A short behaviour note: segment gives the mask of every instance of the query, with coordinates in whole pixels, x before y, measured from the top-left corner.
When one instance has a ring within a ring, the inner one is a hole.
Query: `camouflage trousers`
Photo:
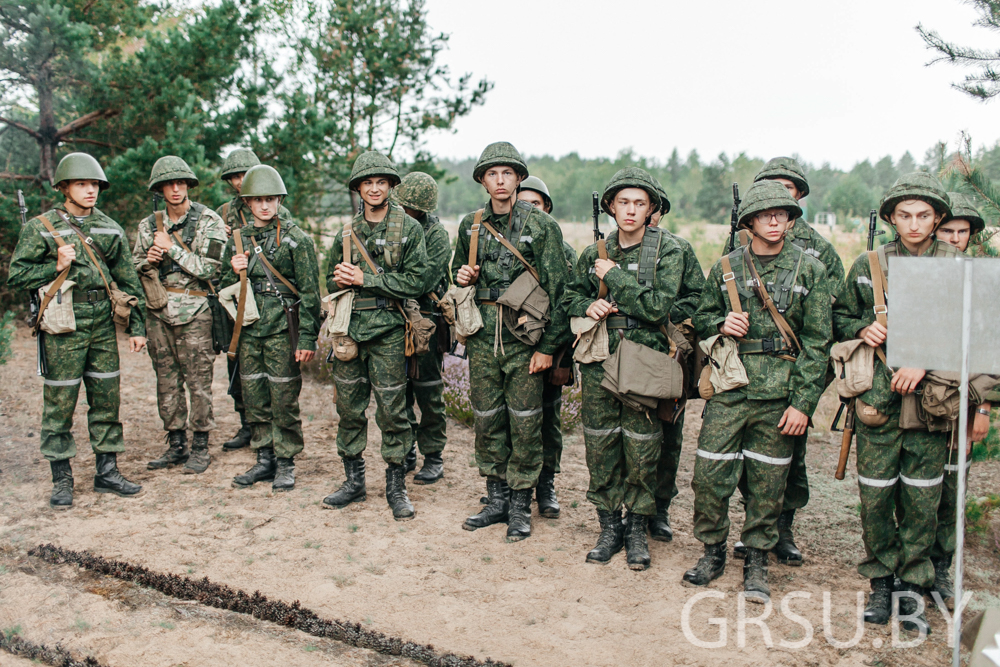
[[[561,428],[561,416],[562,386],[552,385],[547,376],[543,384],[542,405],[542,425],[541,429],[542,443],[543,468],[557,473],[561,472],[561,458],[563,447],[563,440]]]
[[[184,430],[189,426],[193,432],[206,432],[215,428],[212,406],[212,385],[215,354],[212,345],[212,312],[207,308],[187,324],[176,326],[169,325],[152,315],[147,320],[147,344],[157,381],[157,399],[159,414],[167,431]],[[185,394],[185,384],[190,398],[190,415],[188,408],[188,400]]]
[[[944,558],[953,554],[956,547],[956,533],[958,486],[958,473],[959,469],[957,449],[948,449],[940,502],[938,509],[936,537],[930,556],[934,558]],[[971,461],[967,461],[965,472],[966,490]]]
[[[663,440],[657,470],[657,481],[655,495],[656,499],[668,507],[673,498],[678,495],[676,480],[683,443],[684,411],[676,419],[674,423],[660,422],[663,433]]]
[[[115,453],[124,451],[122,424],[119,419],[120,393],[120,372],[116,330],[111,317],[110,300],[91,304],[74,304],[77,331],[58,335],[45,334],[44,342],[48,363],[48,373],[43,380],[43,409],[41,431],[41,453],[49,461],[70,459],[76,456],[76,445],[71,430],[81,382],[85,387],[89,407],[87,417],[90,443],[94,453]]]
[[[626,407],[600,386],[604,373],[602,363],[581,364],[582,400],[582,421],[590,481],[587,497],[598,509],[613,512],[625,507],[629,512],[639,515],[655,515],[655,494],[657,487],[657,467],[662,447],[663,433],[659,420]]]
[[[793,438],[781,434],[777,426],[788,405],[786,399],[748,400],[742,390],[732,390],[713,396],[708,403],[699,439],[692,486],[695,493],[694,520],[694,535],[699,541],[710,545],[727,541],[730,527],[729,504],[744,469],[747,475],[748,489],[746,516],[741,539],[747,547],[766,550],[772,549],[778,540],[777,520],[781,510],[787,475],[793,452]]]
[[[431,348],[427,353],[417,356],[418,379],[408,379],[406,391],[406,415],[415,441],[422,455],[441,453],[446,446],[446,415],[442,374],[443,353],[438,350],[435,339],[431,341]],[[420,419],[418,423],[414,408],[415,403],[420,409]],[[438,320],[438,326],[444,326],[443,321]]]
[[[494,353],[494,336],[488,324],[483,330],[468,339],[466,344],[470,366],[470,399],[475,421],[475,456],[481,475],[503,479],[515,490],[535,488],[542,469],[542,401],[544,373],[529,374],[529,363],[535,349],[517,341],[504,341],[502,350],[498,349]]]
[[[934,581],[934,571],[930,558],[936,537],[938,510],[941,498],[946,452],[946,434],[899,429],[897,415],[890,415],[889,421],[881,427],[870,427],[858,422],[857,427],[857,468],[861,506],[861,517],[866,557],[858,566],[858,573],[869,579],[893,575],[910,584],[929,587]]]
[[[292,458],[303,450],[303,437],[298,400],[302,385],[301,371],[298,363],[294,359],[287,330],[268,336],[253,336],[244,331],[239,343],[239,371],[242,384],[246,414],[251,430],[251,448],[255,450],[263,448],[273,448],[276,458]]]
[[[242,393],[242,384],[238,373],[234,374],[238,368],[238,355],[236,359],[229,358],[227,354],[227,367],[229,382],[229,393],[233,399],[235,412],[240,413],[245,411]]]
[[[346,459],[360,457],[367,445],[368,421],[366,413],[374,389],[376,404],[375,421],[381,432],[381,452],[384,462],[401,465],[413,442],[413,433],[407,418],[406,399],[407,380],[405,366],[404,328],[400,327],[375,339],[358,344],[358,357],[348,362],[335,360],[333,364],[333,377],[336,389],[336,403],[339,420],[337,439],[338,454]]]

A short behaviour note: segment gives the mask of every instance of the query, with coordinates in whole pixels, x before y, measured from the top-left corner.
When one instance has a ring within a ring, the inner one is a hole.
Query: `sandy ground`
[[[796,525],[807,565],[795,569],[771,563],[770,575],[774,608],[766,623],[770,638],[752,623],[740,632],[741,561],[731,561],[723,577],[704,590],[683,587],[680,578],[702,552],[691,534],[692,494],[689,488],[702,402],[691,404],[673,519],[676,536],[672,543],[651,542],[652,568],[638,574],[627,569],[623,552],[605,567],[583,562],[599,531],[594,510],[584,498],[588,479],[581,436],[569,434],[557,487],[563,508],[560,520],[534,519],[531,539],[507,545],[502,525],[470,533],[460,528],[464,517],[476,511],[484,485],[472,463],[472,432],[450,422],[445,479],[432,486],[408,486],[418,514],[412,522],[394,522],[381,494],[383,480],[378,433],[372,421],[367,452],[369,498],[340,512],[321,510],[319,501],[344,479],[334,445],[337,422],[329,388],[308,379],[301,398],[306,450],[297,460],[297,488],[288,494],[272,494],[269,485],[235,491],[229,481],[252,464],[249,450],[223,454],[220,445],[238,426],[226,388],[224,358],[217,359],[215,388],[218,429],[212,436],[213,464],[202,476],[180,475],[179,470],[147,471],[144,465],[164,448],[149,358],[122,351],[123,418],[127,451],[119,460],[124,474],[145,487],[135,500],[93,493],[93,456],[86,444],[86,420],[77,419],[74,430],[81,452],[74,462],[77,494],[73,510],[55,513],[48,508],[49,468],[38,452],[42,383],[34,375],[34,342],[23,328],[15,341],[15,358],[0,370],[0,627],[40,643],[59,643],[114,665],[402,665],[407,663],[228,612],[178,602],[157,593],[64,566],[51,566],[25,555],[30,547],[45,542],[136,562],[159,571],[202,577],[290,602],[297,599],[323,617],[354,621],[387,634],[434,645],[438,650],[505,660],[516,665],[936,665],[947,661],[946,624],[938,610],[929,614],[934,634],[918,648],[893,648],[890,627],[868,627],[857,645],[836,649],[824,636],[824,594],[830,596],[829,626],[836,641],[848,642],[854,633],[856,596],[868,586],[853,568],[862,551],[853,462],[846,481],[833,481],[839,438],[822,432],[812,439],[809,460],[814,495]],[[997,551],[973,538],[969,556],[969,586],[978,592],[972,606],[997,603]],[[970,482],[973,495],[997,491],[1000,463],[974,465]],[[741,522],[738,503],[733,502],[734,542]],[[782,614],[781,599],[793,591],[804,597],[784,600],[790,613]],[[745,618],[760,616],[761,607],[746,605]],[[727,634],[718,649],[703,646],[719,639],[722,626]],[[0,666],[26,662],[0,654]],[[828,423],[832,406],[828,398],[820,421]],[[718,596],[692,600],[697,593]]]

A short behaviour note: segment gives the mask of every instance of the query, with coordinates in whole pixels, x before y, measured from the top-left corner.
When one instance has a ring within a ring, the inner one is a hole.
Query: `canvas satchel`
[[[855,398],[855,413],[857,418],[866,425],[872,427],[879,427],[888,422],[890,416],[859,398]],[[916,414],[916,398],[914,394],[903,397],[903,407],[900,417],[900,428],[920,428],[926,431]],[[915,419],[917,426],[904,426],[904,421],[911,424]],[[912,399],[912,406],[907,406],[907,398]]]
[[[348,333],[356,291],[350,288],[346,288],[328,295],[321,300],[328,315],[323,324],[323,332],[325,336],[330,338],[340,335],[348,335]]]
[[[659,399],[621,393],[618,384],[620,377],[620,359],[621,346],[604,361],[602,365],[605,374],[600,385],[624,405],[638,412],[645,412],[657,409]]]
[[[717,334],[700,342],[700,348],[710,357],[710,363],[705,367],[709,374],[708,383],[704,382],[705,371],[703,371],[701,386],[707,389],[707,385],[712,387],[712,395],[749,385],[749,380],[745,368],[739,355],[737,342],[730,337]]]
[[[510,286],[496,301],[498,307],[502,307],[502,316],[504,325],[518,340],[530,346],[534,346],[539,342],[550,319],[550,301],[548,295],[541,287],[532,272],[524,272],[517,277]]]
[[[858,396],[870,390],[873,386],[875,349],[868,345],[862,339],[852,339],[831,346],[830,356],[834,367],[834,383],[839,396],[843,398],[850,398]]]
[[[73,288],[76,283],[71,280],[65,279],[61,281],[61,285],[56,285],[58,279],[51,282],[38,290],[39,298],[44,300],[51,290],[55,287],[46,309],[42,312],[38,325],[39,329],[44,332],[56,335],[76,331],[76,322],[73,307]]]
[[[574,361],[584,364],[602,362],[607,360],[610,356],[609,343],[609,337],[605,318],[598,321],[588,317],[571,317],[570,322],[571,331],[576,337],[573,357]]]
[[[237,282],[219,291],[219,301],[235,323],[237,320],[238,304],[241,288],[241,283]],[[250,294],[245,300],[244,312],[241,326],[248,326],[258,321],[260,317],[255,298]]]
[[[412,343],[412,352],[409,356],[425,354],[430,351],[431,345],[437,327],[433,319],[424,317],[420,310],[419,303],[413,299],[408,299],[404,302],[403,309],[404,315],[410,323],[410,335]]]
[[[618,348],[619,360],[618,386],[620,393],[659,399],[677,399],[682,397],[684,393],[683,368],[673,357],[623,337]]]
[[[454,305],[455,321],[455,334],[459,342],[464,344],[465,340],[479,331],[483,326],[482,316],[475,301],[475,285],[460,287],[456,285],[450,288],[444,298],[451,301]]]
[[[160,310],[166,307],[168,298],[167,293],[159,277],[159,269],[156,267],[147,263],[142,265],[137,272],[146,296],[146,305],[149,310]]]

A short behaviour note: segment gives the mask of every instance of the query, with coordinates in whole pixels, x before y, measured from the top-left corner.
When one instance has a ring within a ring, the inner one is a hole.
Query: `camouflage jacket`
[[[242,329],[242,335],[261,337],[269,336],[288,330],[288,324],[281,300],[276,296],[260,292],[273,292],[262,263],[254,257],[254,247],[259,244],[272,266],[299,291],[299,336],[298,349],[315,351],[320,321],[320,302],[317,259],[313,240],[291,220],[280,219],[280,241],[277,224],[273,218],[266,226],[258,228],[251,224],[239,229],[244,250],[251,253],[247,276],[248,288],[252,290],[260,315],[260,320]],[[220,278],[220,289],[239,282],[239,277],[232,269],[231,260],[235,250],[235,242],[231,237],[226,245],[222,260],[222,272]],[[276,276],[278,288],[285,289]],[[295,300],[294,294],[287,299]]]
[[[222,220],[225,225],[232,229],[237,229],[243,226],[244,219],[247,224],[253,224],[253,217],[248,207],[242,198],[237,194],[233,199],[216,209],[216,212]],[[278,217],[282,220],[293,220],[293,217],[287,208],[281,205],[278,211]]]
[[[440,223],[438,217],[428,214],[424,214],[423,218],[418,221],[421,225],[424,235],[425,248],[427,256],[426,268],[424,272],[424,293],[419,299],[420,309],[426,313],[435,312],[435,301],[429,296],[432,291],[440,299],[449,288],[449,267],[451,256],[451,245],[447,231]]]
[[[842,341],[856,338],[861,330],[875,321],[874,307],[875,303],[870,264],[867,253],[862,253],[855,261],[845,281],[842,285],[833,309],[835,340]],[[875,372],[872,389],[860,396],[861,400],[887,414],[898,414],[903,396],[890,390],[892,372],[876,355],[874,363]],[[957,256],[962,254],[959,250],[941,241],[935,240],[922,255],[923,257],[938,256]],[[913,256],[897,238],[895,244],[899,256]]]
[[[670,312],[670,321],[676,324],[693,317],[700,301],[702,292],[705,287],[705,275],[692,246],[687,240],[664,229],[663,231],[678,244],[682,251],[683,259],[683,276],[681,286]]]
[[[539,274],[541,287],[549,295],[552,318],[536,348],[541,354],[554,355],[568,337],[568,323],[557,304],[569,279],[569,274],[561,229],[556,221],[542,211],[522,201],[514,202],[527,217],[517,239],[511,242]],[[503,246],[484,227],[479,234],[478,263],[482,267],[475,287],[506,289],[526,268],[514,257],[505,279],[499,260]],[[459,226],[455,253],[452,263],[452,280],[456,277],[459,269],[468,262],[474,212],[464,217]],[[509,236],[509,214],[497,216],[488,201],[482,218],[503,235]],[[485,334],[492,336],[495,329],[497,310],[496,306],[480,304],[479,308],[483,318]],[[503,343],[513,342],[517,339],[504,327],[502,334]]]
[[[173,244],[158,266],[161,283],[167,288],[208,292],[208,281],[217,277],[227,239],[221,218],[209,208],[201,206],[201,213],[196,220],[192,220],[198,207],[192,202],[187,214],[179,221],[175,223],[163,212],[164,229],[171,237]],[[177,326],[186,324],[208,307],[207,297],[167,292],[167,306],[159,311],[147,310],[148,314],[171,326]],[[139,223],[136,241],[133,251],[133,262],[138,272],[149,265],[146,254],[153,244],[156,227],[155,217],[151,215]],[[173,235],[176,230],[192,252],[184,250]]]
[[[622,331],[627,339],[663,352],[669,352],[669,342],[658,326],[667,321],[681,287],[684,273],[683,250],[670,234],[654,227],[646,227],[645,234],[661,234],[655,271],[652,285],[641,285],[638,280],[641,243],[623,251],[618,244],[618,230],[609,234],[606,243],[609,258],[618,264],[605,275],[604,281],[608,288],[608,300],[614,299],[619,310],[611,316],[628,316],[642,321],[639,327]],[[563,307],[568,317],[587,317],[586,310],[598,297],[600,281],[595,272],[595,263],[598,257],[597,245],[593,244],[583,251],[563,299]],[[619,344],[618,330],[609,330],[610,351],[614,352]]]
[[[742,390],[748,398],[756,400],[787,399],[790,405],[808,416],[812,415],[825,386],[825,378],[832,335],[830,283],[822,263],[790,243],[785,243],[777,257],[763,267],[756,256],[752,259],[762,281],[773,298],[778,271],[798,269],[789,305],[783,315],[803,348],[794,362],[766,353],[740,354],[750,384]],[[730,310],[727,290],[723,280],[722,261],[718,260],[710,271],[698,310],[692,320],[700,338],[705,339],[719,333],[718,327],[724,322]],[[748,341],[780,337],[779,328],[749,286],[737,284],[742,309],[749,315]],[[735,271],[737,262],[742,262],[742,251],[729,255]],[[750,280],[749,272],[745,272],[746,280]]]
[[[93,239],[93,244],[101,250],[108,263],[104,263],[95,251],[95,256],[109,282],[117,283],[118,288],[140,301],[132,310],[128,330],[130,336],[145,337],[144,295],[134,267],[124,231],[120,225],[95,207],[90,215],[82,220],[69,217],[84,235]],[[11,259],[7,284],[11,290],[36,290],[53,281],[59,275],[56,270],[58,246],[52,235],[37,218],[31,218],[22,229]],[[101,275],[94,266],[79,237],[62,220],[54,209],[43,214],[62,239],[76,247],[76,256],[71,265],[67,279],[75,282],[74,291],[107,291]],[[69,215],[61,205],[56,208]]]
[[[352,223],[354,232],[377,264],[385,271],[377,275],[360,256],[356,248],[352,250],[355,263],[364,272],[364,285],[355,289],[355,307],[359,300],[381,297],[393,300],[415,299],[426,293],[428,258],[421,224],[403,213],[402,246],[397,267],[389,267],[384,252],[389,212],[383,220],[373,226],[365,220],[363,213],[355,214]],[[358,343],[370,341],[405,325],[404,317],[390,300],[384,308],[356,310],[352,315],[348,334]],[[338,235],[329,252],[327,288],[330,293],[341,290],[333,278],[336,265],[342,262],[344,257],[343,236]],[[393,209],[402,210],[397,204],[389,204]]]

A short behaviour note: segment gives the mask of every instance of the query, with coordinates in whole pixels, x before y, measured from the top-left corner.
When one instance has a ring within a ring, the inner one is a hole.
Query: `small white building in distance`
[[[832,212],[828,211],[826,212],[820,212],[815,215],[814,222],[814,226],[819,226],[823,225],[828,226],[832,233],[836,224],[836,214]]]

